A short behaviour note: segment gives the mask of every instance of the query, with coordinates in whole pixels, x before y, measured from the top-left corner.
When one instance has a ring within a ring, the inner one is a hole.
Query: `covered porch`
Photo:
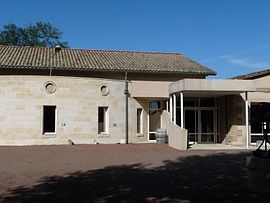
[[[214,144],[216,143],[235,146],[244,146],[248,148],[250,144],[249,113],[249,109],[248,92],[256,91],[256,86],[254,81],[240,80],[217,80],[195,79],[185,79],[172,83],[169,87],[169,99],[166,103],[166,109],[170,116],[170,120],[173,124],[178,126],[182,129],[186,129],[186,133],[188,144]]]

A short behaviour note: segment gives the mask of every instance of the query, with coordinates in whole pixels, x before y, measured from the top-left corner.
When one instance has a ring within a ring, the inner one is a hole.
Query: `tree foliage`
[[[3,26],[3,30],[1,31],[0,32],[0,44],[3,45],[9,45],[28,46],[51,47],[56,47],[54,46],[59,45],[62,47],[69,47],[68,42],[64,41],[61,41],[62,36],[62,32],[55,27],[50,23],[38,22],[37,21],[35,25],[30,24],[25,27],[19,27],[16,25],[12,23]]]

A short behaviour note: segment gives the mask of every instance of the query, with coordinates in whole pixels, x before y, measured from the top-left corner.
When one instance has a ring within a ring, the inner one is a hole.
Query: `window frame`
[[[253,123],[251,120],[250,125],[250,134],[251,144],[255,144],[257,142],[252,141],[255,139],[258,140],[262,140],[263,138],[263,126],[261,121],[261,132],[259,133],[252,133],[252,125]],[[250,119],[252,120],[252,112],[251,114],[253,106],[255,106],[260,102],[250,102]]]
[[[253,135],[258,136],[263,135],[263,127],[261,124],[261,132],[259,133],[252,133],[252,124],[256,122],[252,122],[251,120],[250,125],[250,131],[251,137]],[[253,105],[254,106],[255,106],[259,103],[257,102],[251,102],[250,105],[250,112],[252,112]],[[250,113],[250,118],[252,121],[252,113]]]
[[[136,131],[137,135],[142,135],[143,133],[143,109],[141,108],[137,108],[136,115]],[[138,119],[138,112],[140,112],[139,117]],[[138,121],[140,122],[138,127]],[[139,132],[138,130],[139,128]]]
[[[42,135],[45,136],[55,136],[57,133],[57,106],[55,105],[43,105],[42,112]],[[54,114],[55,114],[54,116],[55,124],[54,128],[54,132],[45,132],[45,128],[44,130],[45,124],[44,126],[45,121],[44,116],[46,106],[47,107],[55,107],[54,110]]]
[[[98,134],[101,135],[108,135],[109,133],[109,107],[107,106],[98,106],[98,119],[97,117],[98,125]],[[99,126],[99,109],[102,108],[103,110],[103,121],[104,119],[103,124],[104,122],[103,127],[104,131],[100,131]]]

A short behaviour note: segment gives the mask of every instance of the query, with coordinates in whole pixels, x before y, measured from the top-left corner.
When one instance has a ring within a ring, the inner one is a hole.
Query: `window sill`
[[[137,133],[136,136],[139,137],[144,137],[144,134],[142,133]]]
[[[55,138],[56,137],[56,133],[45,133],[41,135],[45,138]]]
[[[148,140],[148,143],[156,143],[158,141],[154,140]]]
[[[107,133],[100,133],[99,135],[98,133],[98,138],[107,138],[111,136]]]

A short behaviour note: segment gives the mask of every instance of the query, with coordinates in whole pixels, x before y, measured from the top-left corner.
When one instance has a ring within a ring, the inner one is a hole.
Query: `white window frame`
[[[109,107],[107,106],[99,106],[98,108],[98,112],[100,107],[101,108],[102,108],[104,112],[104,131],[100,132],[99,133],[99,128],[98,130],[98,134],[101,135],[108,135],[109,133]],[[98,126],[99,124],[99,113],[98,114]]]
[[[57,133],[57,106],[55,105],[43,105],[42,112],[42,134],[45,136],[55,136]],[[47,107],[55,107],[55,128],[54,132],[45,132],[44,127],[44,108]]]
[[[138,119],[140,123],[139,124],[140,124],[139,129],[139,133],[138,131],[138,123],[135,124],[137,124],[136,127],[136,131],[137,135],[142,135],[143,133],[143,109],[141,108],[137,108],[137,113],[136,111],[137,116],[136,114],[137,117],[136,122],[138,122]],[[140,111],[139,119],[138,118],[138,111]]]
[[[263,139],[263,126],[261,126],[261,133],[252,133],[251,129],[252,127],[252,122],[250,122],[250,128],[249,126],[250,130],[250,144],[254,145],[257,143],[255,142],[251,142],[252,140],[252,136],[261,136]],[[254,103],[258,103],[256,102],[250,102],[250,110],[253,104],[254,106]],[[251,120],[252,118],[251,117],[251,113],[250,116]]]
[[[164,105],[162,101],[163,100],[152,100],[154,101],[149,101],[148,103],[148,107],[147,120],[148,131],[147,135],[148,139],[147,137],[149,143],[156,143],[156,140],[154,140],[150,139],[150,134],[156,134],[156,131],[150,131],[150,118],[149,111],[154,108],[150,108],[150,104],[151,102],[156,101],[160,102],[160,108],[155,109],[153,109],[158,111],[159,109],[161,112],[164,107],[162,106]],[[160,115],[160,127],[162,126],[161,117]]]

